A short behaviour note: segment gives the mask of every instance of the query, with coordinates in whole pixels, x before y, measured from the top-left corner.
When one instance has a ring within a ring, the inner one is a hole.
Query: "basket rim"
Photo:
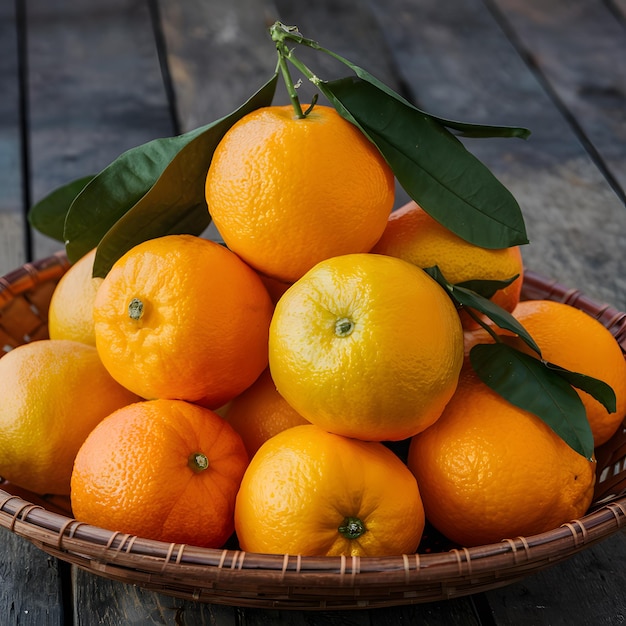
[[[90,525],[46,507],[45,501],[11,493],[9,484],[0,482],[0,527],[26,539],[47,553],[99,575],[152,589],[172,596],[232,605],[281,608],[351,608],[376,607],[448,599],[505,585],[569,557],[626,527],[626,489],[595,499],[590,510],[583,516],[543,533],[523,537],[505,538],[498,542],[472,547],[458,547],[443,551],[384,556],[322,557],[281,554],[251,553],[231,548],[205,548],[138,537]],[[527,299],[535,293],[579,307],[599,319],[612,333],[626,353],[626,315],[609,305],[597,303],[577,290],[568,288],[529,270],[525,270],[524,287]],[[0,308],[21,293],[47,280],[56,280],[70,267],[65,253],[60,253],[26,265],[0,278]],[[626,417],[621,428],[626,432]]]
[[[558,541],[572,554],[604,538],[626,526],[626,494],[616,498],[579,518],[567,522],[554,529],[533,535],[505,538],[498,542],[471,547],[452,548],[448,551],[381,556],[327,556],[321,557],[284,554],[262,554],[227,548],[206,548],[184,544],[163,542],[105,529],[47,509],[0,488],[0,526],[24,537],[30,527],[53,532],[57,535],[56,548],[63,553],[65,542],[87,543],[94,546],[93,555],[99,559],[110,553],[112,560],[118,560],[122,553],[159,559],[167,565],[197,565],[218,569],[255,570],[264,569],[275,572],[328,573],[332,575],[331,583],[336,584],[335,575],[343,573],[353,575],[370,572],[388,572],[397,571],[428,579],[434,566],[446,567],[446,574],[452,578],[466,576],[468,568],[474,575],[493,567],[486,562],[493,557],[512,554],[513,559],[503,559],[510,567],[531,563],[546,558],[546,546]],[[498,564],[506,568],[507,564],[502,562]]]

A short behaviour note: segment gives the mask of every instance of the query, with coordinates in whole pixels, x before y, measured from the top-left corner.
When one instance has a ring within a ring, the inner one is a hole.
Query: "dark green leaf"
[[[589,394],[602,404],[608,412],[613,413],[616,411],[616,398],[615,393],[611,386],[600,380],[593,377],[570,371],[552,363],[545,362],[546,367],[553,371],[566,380],[569,384],[582,390]]]
[[[519,274],[507,280],[474,280],[464,281],[456,284],[456,286],[472,291],[486,298],[491,298],[499,290],[508,286],[516,280],[519,276]]]
[[[369,83],[378,89],[421,114],[429,116],[443,126],[454,129],[462,136],[476,138],[503,137],[514,137],[526,139],[530,136],[530,132],[527,128],[493,125],[475,124],[451,120],[433,115],[416,107],[386,85],[370,74],[370,73],[341,56],[326,50],[324,50],[352,69],[358,77],[364,81]]]
[[[530,335],[517,319],[497,304],[475,292],[469,289],[449,283],[445,278],[437,266],[429,268],[425,268],[425,271],[439,283],[447,292],[457,305],[465,306],[484,314],[498,326],[503,329],[511,331],[517,335],[532,349],[539,355],[541,355],[540,349]]]
[[[57,188],[31,207],[28,214],[28,219],[31,226],[43,234],[64,243],[64,227],[66,215],[72,202],[76,197],[95,176],[91,175],[70,182]]]
[[[497,343],[493,344],[480,344],[473,347],[470,352],[471,365],[481,380],[496,392],[514,405],[538,416],[572,448],[589,459],[593,456],[594,444],[593,437],[584,406],[579,396],[566,380],[557,373],[545,366],[541,361],[506,344]]]
[[[519,205],[505,186],[501,184],[488,168],[469,152],[453,134],[431,117],[374,85],[355,76],[317,85],[341,115],[358,126],[378,148],[393,170],[398,181],[412,198],[435,219],[464,239],[478,246],[497,249],[528,243],[524,222]]]
[[[104,276],[119,257],[134,245],[151,238],[174,233],[200,234],[211,222],[206,204],[204,186],[206,175],[214,149],[228,129],[240,118],[257,108],[272,104],[278,75],[274,75],[268,82],[237,110],[221,119],[177,137],[158,139],[134,148],[123,154],[99,174],[72,203],[66,219],[65,230],[66,249],[70,259],[78,258],[97,245],[98,250],[94,264],[94,276]]]

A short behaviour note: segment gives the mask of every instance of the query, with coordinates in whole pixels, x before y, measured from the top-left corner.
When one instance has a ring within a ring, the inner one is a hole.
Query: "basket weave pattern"
[[[493,544],[428,553],[379,557],[301,557],[297,555],[262,555],[231,549],[210,549],[155,541],[90,526],[72,518],[53,502],[0,482],[0,526],[32,542],[47,553],[104,577],[137,585],[180,598],[215,603],[266,608],[317,609],[343,609],[390,606],[443,600],[503,586],[562,560],[626,527],[626,419],[618,433],[597,451],[598,477],[593,503],[586,515],[543,534],[512,538]],[[51,257],[23,266],[0,279],[0,344],[5,352],[23,343],[47,337],[47,310],[54,287],[69,265],[63,252]],[[626,315],[610,306],[596,303],[583,294],[527,270],[522,297],[529,299],[549,299],[566,302],[597,318],[612,332],[626,353]]]

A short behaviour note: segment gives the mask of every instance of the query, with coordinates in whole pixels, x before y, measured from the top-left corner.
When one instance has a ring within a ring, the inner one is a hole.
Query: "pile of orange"
[[[551,363],[605,380],[616,393],[618,412],[612,413],[580,391],[597,445],[615,433],[626,410],[626,364],[617,342],[599,322],[565,304],[519,301],[523,272],[520,249],[487,250],[465,242],[434,220],[413,201],[393,212],[395,176],[376,148],[360,131],[329,108],[316,104],[304,119],[295,117],[291,107],[264,107],[244,117],[227,132],[215,151],[206,179],[207,206],[226,245],[189,235],[170,235],[140,243],[121,257],[103,280],[92,279],[93,252],[74,264],[59,283],[50,308],[50,338],[14,349],[0,360],[0,476],[37,493],[70,494],[73,515],[82,521],[126,533],[173,542],[220,548],[235,534],[242,550],[309,555],[390,555],[417,551],[427,521],[455,543],[468,546],[548,530],[585,513],[592,499],[595,463],[574,451],[539,418],[508,403],[478,379],[465,357],[470,345],[495,339],[516,343],[510,333],[478,328],[477,314],[460,310],[425,269],[437,265],[449,282],[516,279],[492,298],[525,325]],[[399,458],[386,442],[410,441],[408,459]]]

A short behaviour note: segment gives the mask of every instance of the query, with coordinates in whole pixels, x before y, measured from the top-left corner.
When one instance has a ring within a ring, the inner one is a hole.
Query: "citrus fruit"
[[[51,298],[48,314],[48,331],[51,339],[68,339],[78,341],[95,346],[95,341],[93,317],[93,303],[102,278],[92,276],[94,258],[97,250],[93,249],[73,264],[61,278],[57,284]]]
[[[0,475],[14,484],[39,494],[69,494],[72,465],[77,451],[91,430],[105,417],[116,409],[137,400],[137,396],[120,385],[110,376],[100,361],[95,347],[74,341],[45,339],[21,345],[0,358]]]
[[[529,300],[520,302],[512,313],[537,343],[544,359],[571,371],[594,377],[608,384],[614,391],[616,398],[616,412],[610,414],[603,405],[586,392],[576,389],[584,405],[596,447],[606,442],[617,431],[626,413],[626,361],[619,345],[611,333],[601,322],[577,308],[565,303],[548,300]],[[492,341],[483,330],[467,334],[467,350],[476,343]],[[520,350],[531,352],[525,343],[516,338],[509,338],[499,329],[505,342],[512,343]]]
[[[464,240],[434,219],[415,202],[411,201],[390,214],[385,231],[371,252],[399,257],[422,268],[438,266],[445,277],[452,284],[475,280],[492,280],[505,281],[518,276],[511,284],[496,291],[491,300],[507,311],[512,311],[520,299],[524,270],[519,246],[501,249],[489,249],[477,246]],[[461,319],[465,327],[474,328],[478,326],[468,316],[462,315]]]
[[[267,365],[267,339],[273,304],[258,275],[233,253],[217,243],[189,235],[170,235],[144,242],[134,247],[117,261],[101,284],[94,305],[96,344],[104,364],[116,380],[146,399],[163,398],[181,399],[197,402],[212,408],[221,406],[252,384]]]
[[[365,253],[339,256],[322,261],[289,288],[277,303],[270,328],[269,359],[271,374],[279,393],[308,421],[337,434],[368,440],[398,440],[406,438],[426,428],[436,420],[454,391],[463,358],[463,333],[456,309],[442,288],[420,268],[393,257]]]
[[[416,552],[424,527],[424,513],[417,483],[405,464],[381,443],[358,441],[329,433],[313,425],[301,425],[281,432],[263,444],[251,461],[246,471],[236,500],[235,519],[237,536],[242,550],[266,553],[283,553],[320,556],[381,556]]]
[[[297,413],[277,391],[268,368],[266,369],[254,383],[228,404],[224,411],[223,416],[242,438],[250,457],[254,455],[258,449],[266,440],[285,429],[298,425],[307,424],[307,420]]]
[[[92,431],[77,454],[71,481],[71,501],[73,514],[82,521],[98,526],[151,539],[216,548],[224,544],[233,532],[235,496],[248,461],[248,457],[241,439],[227,423],[211,410],[181,400],[153,400],[132,404],[113,413]]]
[[[341,117],[332,107],[316,105],[304,119],[297,118],[291,105],[260,108],[247,115],[231,127],[216,147],[206,178],[206,197],[210,213],[219,232],[228,246],[259,272],[286,282],[293,282],[319,261],[340,254],[369,251],[383,232],[394,201],[394,175],[374,144],[356,127]]]
[[[547,531],[584,514],[591,502],[595,480],[595,464],[573,450],[538,417],[514,406],[484,384],[467,364],[462,371],[456,392],[435,424],[411,440],[407,463],[417,478],[428,521],[449,539],[464,546],[472,546]]]

